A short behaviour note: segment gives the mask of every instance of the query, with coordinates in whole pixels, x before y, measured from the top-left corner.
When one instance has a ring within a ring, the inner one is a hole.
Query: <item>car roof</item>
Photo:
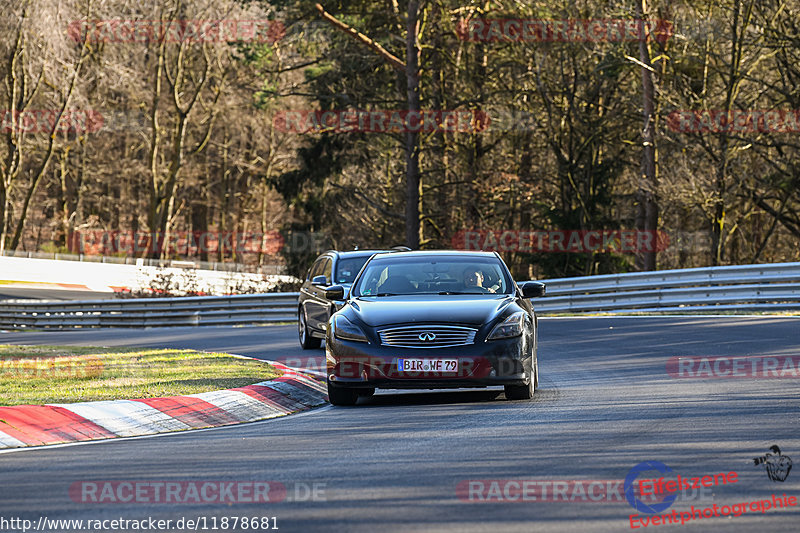
[[[495,252],[473,251],[447,250],[415,250],[413,251],[401,251],[390,254],[393,259],[397,258],[421,256],[442,256],[461,257],[492,258],[497,257]]]
[[[397,253],[395,250],[387,249],[378,249],[374,250],[362,250],[344,251],[330,250],[324,253],[334,254],[341,258],[368,257],[377,253],[386,253],[390,252]]]

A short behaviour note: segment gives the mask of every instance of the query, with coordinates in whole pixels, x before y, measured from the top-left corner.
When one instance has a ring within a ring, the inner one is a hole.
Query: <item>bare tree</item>
[[[4,114],[6,145],[5,157],[0,159],[0,252],[6,247],[16,250],[21,240],[32,198],[48,168],[57,145],[58,131],[63,130],[66,137],[72,127],[66,122],[83,66],[89,54],[88,39],[82,39],[78,51],[71,53],[56,49],[41,24],[42,20],[49,20],[53,25],[60,22],[52,5],[37,4],[36,17],[33,21],[31,0],[25,0],[20,7],[12,44],[7,52],[5,75]],[[23,174],[28,179],[16,217],[12,221],[11,201],[14,188]],[[20,122],[32,114],[39,117],[50,116],[50,124],[32,126],[38,133],[27,135],[26,126]],[[34,110],[32,107],[43,86],[51,90],[40,101],[51,103],[51,109]],[[92,1],[85,3],[86,14],[91,14]],[[39,147],[29,145],[26,137],[32,137]],[[27,156],[37,157],[28,162]]]

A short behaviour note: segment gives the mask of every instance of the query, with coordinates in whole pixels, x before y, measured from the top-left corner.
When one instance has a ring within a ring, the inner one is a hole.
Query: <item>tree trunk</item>
[[[406,144],[405,148],[406,164],[406,204],[405,215],[406,245],[413,249],[418,249],[420,242],[420,211],[419,207],[420,197],[419,132],[408,130],[406,134]],[[406,68],[408,112],[418,114],[420,110],[419,63],[419,50],[417,40],[419,7],[417,0],[409,0],[408,11],[406,49]]]
[[[642,64],[643,118],[642,142],[643,146],[640,183],[638,198],[637,230],[647,232],[650,236],[651,247],[637,252],[637,265],[640,270],[651,271],[656,269],[656,233],[658,226],[658,206],[656,198],[657,179],[655,135],[654,129],[656,117],[654,108],[655,94],[652,76],[652,69],[647,40],[643,38],[639,42],[640,60]],[[643,20],[646,12],[646,0],[641,0],[636,4],[637,19]]]

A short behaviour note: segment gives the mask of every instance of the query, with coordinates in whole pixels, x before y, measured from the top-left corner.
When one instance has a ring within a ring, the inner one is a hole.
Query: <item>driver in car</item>
[[[484,274],[479,269],[469,268],[464,271],[464,282],[465,288],[476,287],[492,293],[496,293],[496,289],[489,287],[484,287],[483,285],[485,278]]]

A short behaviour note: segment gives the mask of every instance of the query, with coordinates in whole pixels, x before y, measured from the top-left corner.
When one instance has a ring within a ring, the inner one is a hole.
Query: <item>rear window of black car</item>
[[[336,268],[335,283],[352,283],[358,273],[369,258],[369,256],[340,258],[337,264]]]

